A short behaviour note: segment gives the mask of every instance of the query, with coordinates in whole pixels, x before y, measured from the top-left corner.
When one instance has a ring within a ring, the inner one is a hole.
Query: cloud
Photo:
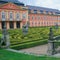
[[[21,1],[25,3],[25,4],[37,6],[45,7],[57,9],[60,9],[60,0],[19,0]]]

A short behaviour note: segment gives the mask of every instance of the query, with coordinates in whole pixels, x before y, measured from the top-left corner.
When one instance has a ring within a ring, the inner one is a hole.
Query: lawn
[[[5,50],[1,49],[0,50],[0,60],[60,60],[60,58],[49,57],[45,56],[38,56],[40,57],[37,56],[29,55],[21,53],[17,53]]]

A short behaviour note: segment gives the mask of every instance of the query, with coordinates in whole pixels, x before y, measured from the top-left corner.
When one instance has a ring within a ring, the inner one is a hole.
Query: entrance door
[[[14,22],[9,22],[9,25],[12,30],[14,27]]]
[[[20,22],[18,20],[16,23],[16,27],[19,28],[20,28]]]
[[[7,22],[3,21],[2,22],[2,29],[4,29],[5,23]]]

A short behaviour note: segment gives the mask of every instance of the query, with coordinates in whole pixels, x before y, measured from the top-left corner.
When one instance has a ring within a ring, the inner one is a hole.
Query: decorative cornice
[[[13,3],[9,2],[10,3],[1,4],[0,7],[1,10],[3,6],[10,4],[12,5],[12,4],[16,6],[18,9],[15,10],[28,10],[28,7],[23,6],[19,6]],[[4,7],[4,9],[5,9],[5,8]],[[8,7],[8,9],[9,9],[9,8]],[[11,7],[11,9],[12,9],[12,8]]]

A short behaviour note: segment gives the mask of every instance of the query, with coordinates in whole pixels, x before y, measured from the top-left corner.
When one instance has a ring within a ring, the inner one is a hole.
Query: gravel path
[[[36,54],[38,55],[43,54],[47,54],[48,47],[47,43],[46,45],[42,45],[30,48],[19,50],[23,52]]]
[[[7,49],[7,50],[19,53],[23,53],[27,54],[31,55],[30,54],[38,56],[47,54],[48,46],[48,44],[44,45],[42,45],[30,48],[19,50]],[[56,57],[59,57],[60,59],[60,53],[58,53],[52,56]],[[60,46],[59,48],[56,50],[60,50]]]

